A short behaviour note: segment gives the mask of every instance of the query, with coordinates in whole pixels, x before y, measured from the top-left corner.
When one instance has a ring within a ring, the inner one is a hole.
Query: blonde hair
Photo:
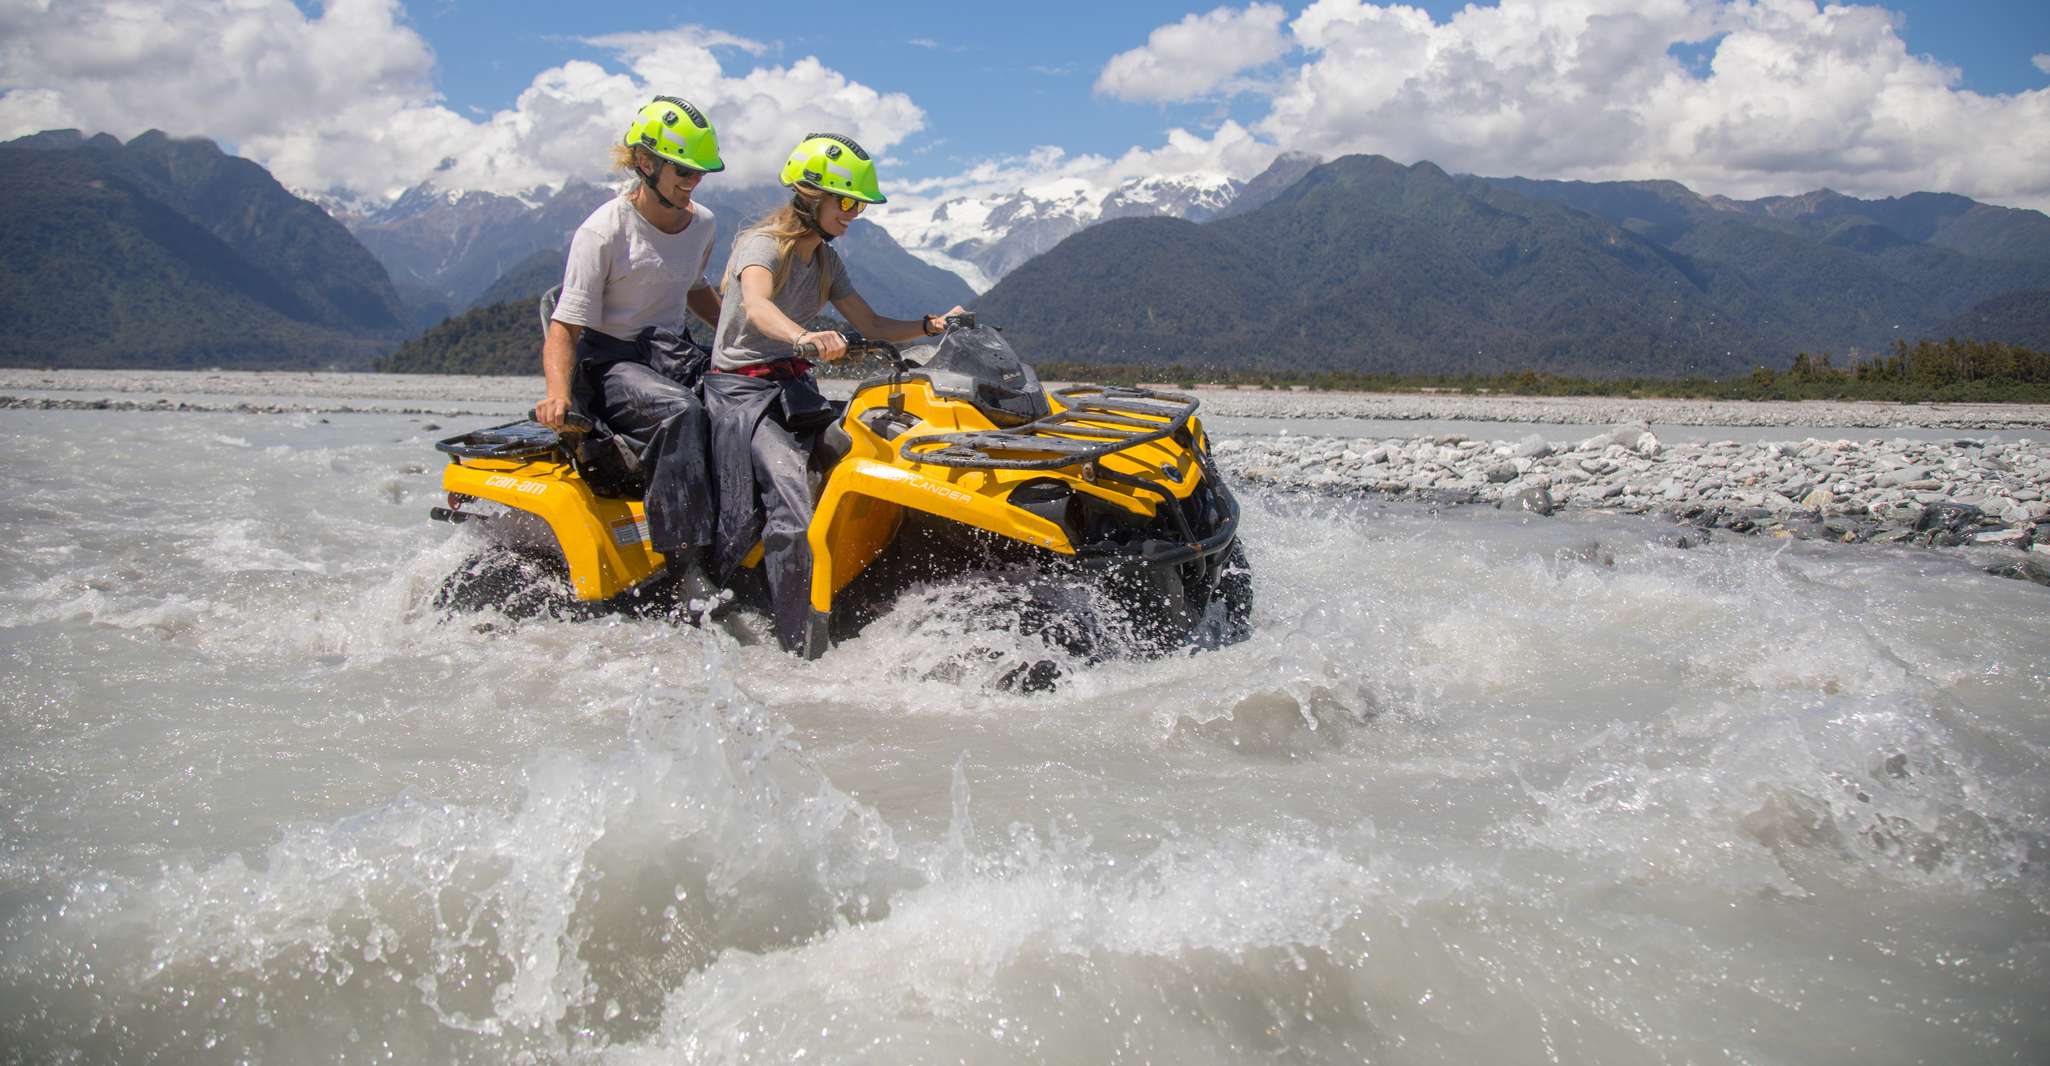
[[[646,149],[639,146],[616,143],[610,147],[610,157],[612,166],[637,178],[641,176],[637,163],[642,156],[652,157],[652,153],[648,153]]]
[[[735,244],[754,235],[767,236],[775,242],[777,249],[777,262],[773,272],[771,299],[781,293],[789,275],[794,257],[791,250],[797,241],[816,232],[811,225],[792,203],[785,203],[759,219],[740,233]],[[822,241],[814,254],[818,275],[819,297],[822,305],[827,301],[831,288],[834,252]],[[736,276],[735,264],[729,260],[726,276],[721,284],[722,291]],[[812,189],[800,189],[797,194],[815,202],[822,194]]]

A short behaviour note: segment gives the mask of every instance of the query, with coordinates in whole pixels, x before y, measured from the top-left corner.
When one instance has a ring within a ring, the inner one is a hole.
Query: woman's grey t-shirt
[[[779,258],[775,238],[758,231],[747,231],[736,240],[729,262],[728,277],[722,297],[722,309],[713,344],[714,367],[726,370],[791,358],[795,353],[791,345],[760,332],[745,312],[740,292],[739,275],[743,268],[758,265],[774,272]],[[856,292],[837,253],[823,246],[815,250],[811,264],[793,258],[782,289],[773,296],[773,305],[801,326],[817,315],[827,301],[838,300]],[[819,270],[822,262],[831,273],[826,297],[821,300]]]
[[[555,320],[591,329],[624,340],[633,338],[646,326],[681,329],[687,320],[686,292],[711,287],[704,274],[714,242],[715,222],[710,210],[693,201],[691,221],[677,234],[664,233],[642,216],[624,193],[596,208],[574,234],[566,260],[563,288],[552,315]]]

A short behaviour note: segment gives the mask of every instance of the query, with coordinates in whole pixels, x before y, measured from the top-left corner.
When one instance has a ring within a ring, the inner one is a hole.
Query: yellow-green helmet
[[[709,121],[699,109],[678,97],[658,96],[639,110],[623,139],[625,146],[644,148],[659,158],[691,170],[702,172],[718,172],[725,168],[719,154],[716,134]]]
[[[835,133],[811,133],[794,149],[781,171],[780,180],[786,186],[809,184],[829,193],[842,195],[871,204],[883,204],[887,201],[880,190],[875,165],[869,155],[851,138]]]

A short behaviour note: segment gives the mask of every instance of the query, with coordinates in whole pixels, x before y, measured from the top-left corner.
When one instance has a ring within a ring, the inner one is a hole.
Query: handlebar
[[[856,331],[847,330],[838,332],[846,343],[848,355],[856,356],[879,353],[886,356],[902,370],[906,365],[897,346],[887,341],[866,338]],[[948,316],[943,320],[949,329],[976,329],[976,317],[974,312],[963,312]],[[793,352],[798,358],[815,359],[818,355],[818,346],[810,342],[803,342],[793,346]]]
[[[845,342],[848,356],[857,356],[878,353],[885,355],[893,362],[901,362],[902,358],[896,345],[887,341],[866,338],[856,331],[838,331]],[[802,342],[793,346],[794,353],[798,358],[813,359],[818,358],[819,350],[815,343]]]

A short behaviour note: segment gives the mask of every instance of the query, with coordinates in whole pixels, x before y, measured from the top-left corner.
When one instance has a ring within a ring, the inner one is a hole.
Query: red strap
[[[808,373],[812,367],[810,361],[793,357],[726,369],[720,372],[741,374],[746,376],[779,380],[800,377]]]

